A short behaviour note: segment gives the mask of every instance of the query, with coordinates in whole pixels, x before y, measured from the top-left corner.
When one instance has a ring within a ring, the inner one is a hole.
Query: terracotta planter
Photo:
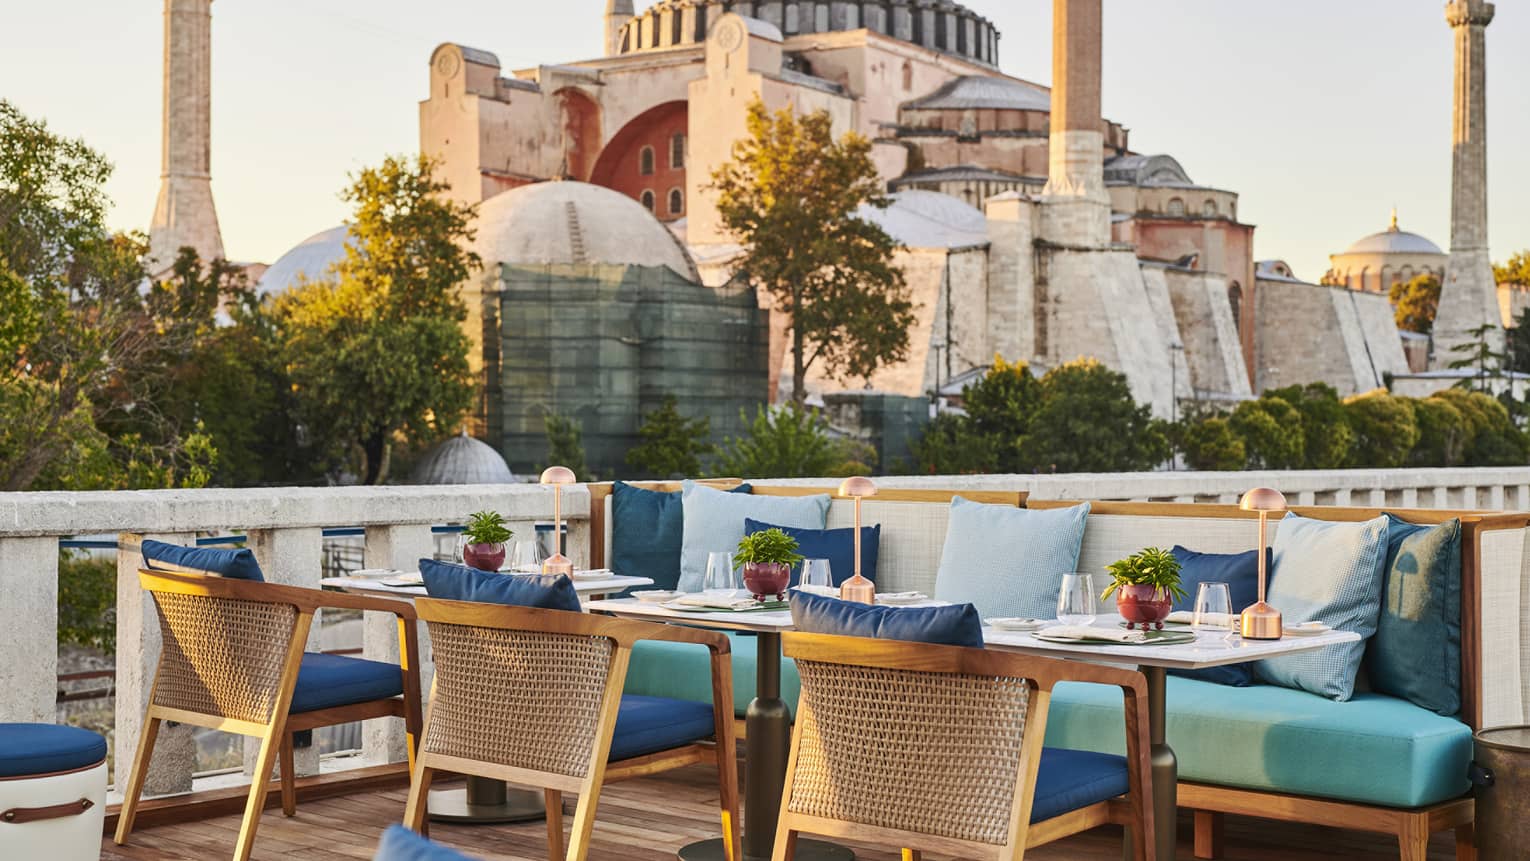
[[[481,543],[479,544],[464,544],[463,549],[463,560],[467,566],[480,570],[492,572],[498,572],[505,559],[506,549],[504,543]]]
[[[1127,628],[1140,627],[1145,630],[1151,627],[1162,629],[1164,621],[1172,610],[1172,596],[1168,591],[1149,585],[1121,585],[1116,590],[1118,612],[1127,623]]]
[[[746,563],[743,567],[743,580],[746,588],[756,600],[764,601],[772,597],[776,600],[783,600],[790,581],[791,566],[785,563]]]

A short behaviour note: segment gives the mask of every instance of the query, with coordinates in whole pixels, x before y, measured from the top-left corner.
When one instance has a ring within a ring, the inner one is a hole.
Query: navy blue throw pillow
[[[236,549],[184,546],[148,539],[141,542],[141,551],[145,567],[149,569],[166,571],[189,570],[213,574],[233,579],[264,581],[263,573],[252,551],[247,548]]]
[[[578,612],[582,612],[577,593],[571,580],[566,575],[517,575],[483,571],[456,564],[429,559],[420,559],[420,570],[428,595],[434,598]]]
[[[373,861],[471,861],[470,857],[459,853],[447,847],[432,842],[412,831],[398,824],[392,824],[384,833]]]
[[[776,528],[798,541],[798,552],[806,559],[829,559],[833,585],[838,586],[854,575],[854,527],[817,530],[780,526],[745,518],[745,535]],[[862,527],[862,577],[875,581],[880,535],[880,524]],[[801,570],[800,564],[792,570],[791,585],[797,585]]]
[[[972,604],[957,604],[935,607],[901,607],[870,605],[793,591],[790,604],[794,628],[803,632],[867,637],[979,648],[984,645],[981,618]]]
[[[1237,614],[1257,601],[1257,550],[1228,554],[1201,553],[1176,545],[1172,552],[1181,565],[1181,584],[1187,595],[1174,603],[1174,610],[1193,611],[1198,585],[1209,582],[1223,582],[1228,584],[1232,613]],[[1252,664],[1245,663],[1194,670],[1169,670],[1171,674],[1231,686],[1247,686],[1253,682]],[[1267,554],[1267,573],[1273,571],[1272,557]]]
[[[674,590],[679,579],[683,534],[683,508],[681,492],[662,492],[649,490],[618,481],[613,485],[611,509],[611,550],[608,566],[617,575],[647,577],[655,582],[646,589]],[[742,484],[727,492],[750,494],[752,485]]]

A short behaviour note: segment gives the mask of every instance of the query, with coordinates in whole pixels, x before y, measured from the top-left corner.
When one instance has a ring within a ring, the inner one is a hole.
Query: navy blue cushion
[[[33,723],[0,723],[0,778],[39,775],[68,771],[93,766],[104,760],[107,752],[106,741],[100,734],[73,726]]]
[[[386,829],[375,855],[373,861],[472,861],[471,858],[439,844],[434,843],[401,825],[393,824]]]
[[[343,656],[317,653],[304,653],[289,712],[300,713],[400,696],[403,691],[402,671],[398,665]]]
[[[769,529],[778,529],[798,541],[798,552],[806,559],[829,559],[833,585],[838,586],[854,575],[854,527],[830,529],[809,529],[781,526],[745,518],[745,535]],[[862,527],[862,577],[875,581],[880,533],[880,524]],[[791,584],[796,585],[800,577],[801,565],[792,570]]]
[[[618,481],[613,485],[611,509],[611,550],[608,565],[617,575],[651,578],[654,584],[640,588],[673,590],[678,582],[683,538],[683,504],[681,491],[661,492],[644,489]],[[741,484],[727,492],[747,494],[751,492],[751,484]]]
[[[1198,586],[1202,583],[1221,582],[1228,584],[1232,612],[1236,614],[1258,601],[1257,550],[1228,554],[1201,553],[1176,545],[1172,552],[1181,565],[1181,583],[1186,595],[1174,602],[1173,610],[1193,611]],[[1242,687],[1253,683],[1252,664],[1243,663],[1195,670],[1168,670],[1172,674],[1214,683]],[[1274,570],[1267,547],[1267,573]]]
[[[794,627],[802,632],[868,637],[979,648],[983,646],[982,623],[975,606],[968,604],[955,604],[937,607],[900,607],[869,605],[793,591],[790,604]]]
[[[1461,625],[1461,539],[1459,519],[1451,519],[1434,526],[1414,525],[1388,513],[1388,549],[1381,609],[1376,634],[1368,644],[1366,657],[1371,685],[1374,691],[1399,697],[1442,715],[1455,715],[1460,709]]]
[[[418,562],[428,596],[435,598],[579,612],[583,611],[575,588],[568,576],[515,575],[481,571],[461,565],[422,558]]]
[[[145,567],[152,570],[192,569],[234,579],[264,581],[263,573],[252,551],[247,548],[236,549],[184,546],[148,539],[141,542],[141,551]]]
[[[1127,762],[1122,756],[1073,749],[1044,747],[1041,755],[1030,820],[1033,824],[1125,794],[1129,790]]]
[[[633,695],[623,695],[621,700],[609,756],[610,761],[622,760],[683,746],[713,736],[715,728],[712,709],[709,704],[668,698]]]

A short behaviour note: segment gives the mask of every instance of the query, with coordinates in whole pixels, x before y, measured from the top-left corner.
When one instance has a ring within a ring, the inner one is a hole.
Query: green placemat
[[[746,613],[785,610],[791,606],[788,601],[772,601],[759,604],[756,606],[745,609],[737,609],[720,606],[700,606],[663,604],[668,609],[683,612],[730,613]]]
[[[1032,636],[1044,642],[1064,644],[1079,644],[1113,646],[1150,646],[1180,644],[1195,642],[1196,636],[1193,631],[1148,631],[1144,640],[1135,642],[1119,642],[1108,640],[1081,638],[1044,637],[1043,632],[1033,632]]]

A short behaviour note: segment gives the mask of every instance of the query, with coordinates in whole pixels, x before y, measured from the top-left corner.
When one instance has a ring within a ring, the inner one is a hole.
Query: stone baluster
[[[57,658],[58,539],[53,536],[0,538],[0,618],[5,620],[7,638],[14,649],[0,665],[0,722],[56,722]]]
[[[321,527],[311,527],[249,530],[247,545],[253,550],[267,581],[314,589],[319,588],[322,572],[323,537]],[[297,748],[294,752],[294,765],[297,776],[309,776],[320,772],[317,744]],[[245,740],[244,755],[246,774],[252,774],[261,743],[252,737]],[[313,620],[306,647],[307,651],[319,651],[321,647],[321,619],[319,614]]]
[[[140,586],[138,573],[142,565],[141,540],[150,539],[185,545],[193,544],[195,536],[189,533],[163,533],[159,534],[123,534],[118,537],[117,569],[116,662],[114,730],[114,772],[120,788],[122,778],[131,771],[149,702],[162,643],[160,623],[152,596]],[[196,763],[194,727],[164,721],[159,729],[144,787],[145,796],[189,792]]]
[[[365,568],[383,568],[404,571],[417,571],[419,559],[434,557],[435,541],[428,524],[408,524],[367,527],[365,537],[364,564]],[[405,730],[401,720],[370,720],[363,724],[363,756],[370,765],[406,761]],[[364,614],[363,654],[366,659],[394,663],[399,662],[400,650],[398,618],[390,614],[369,611]],[[427,698],[433,676],[430,643],[425,623],[418,623],[421,692]]]

